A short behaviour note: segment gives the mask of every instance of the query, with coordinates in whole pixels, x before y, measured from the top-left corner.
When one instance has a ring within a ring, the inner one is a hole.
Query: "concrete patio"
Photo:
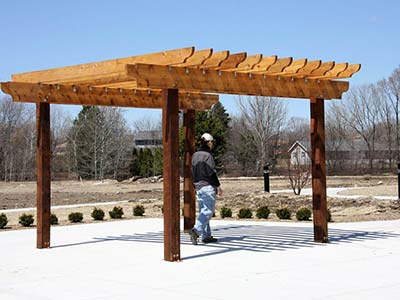
[[[400,268],[400,220],[356,223],[329,223],[330,244],[313,243],[313,223],[242,221],[212,221],[215,237],[219,238],[219,243],[193,246],[185,233],[181,235],[181,262],[167,262],[163,260],[163,219],[132,220],[52,227],[52,248],[36,250],[36,233],[34,229],[0,232],[1,257],[0,262],[0,298],[5,300],[24,299],[36,300],[53,299],[204,299],[399,299],[400,277],[397,272]]]

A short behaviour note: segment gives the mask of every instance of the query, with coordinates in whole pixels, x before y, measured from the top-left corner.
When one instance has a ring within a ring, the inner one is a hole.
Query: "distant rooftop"
[[[143,147],[148,147],[161,146],[162,144],[162,131],[160,130],[151,130],[147,131],[140,131],[134,135],[134,142],[136,146],[140,148]]]

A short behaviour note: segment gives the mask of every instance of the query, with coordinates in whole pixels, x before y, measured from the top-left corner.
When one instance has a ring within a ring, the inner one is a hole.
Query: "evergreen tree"
[[[163,173],[163,152],[161,147],[156,147],[154,148],[153,149],[153,175],[162,175]]]
[[[130,164],[130,175],[133,176],[138,176],[140,173],[140,166],[139,153],[136,147],[134,147],[132,151],[132,156]]]
[[[130,155],[126,150],[130,144],[128,131],[121,110],[117,108],[102,108],[91,106],[84,106],[74,121],[73,125],[68,135],[67,151],[69,159],[73,166],[72,170],[77,173],[79,177],[86,179],[98,179],[102,180],[107,175],[116,179],[119,169],[123,169],[127,167],[127,162],[126,157]]]
[[[132,157],[130,165],[130,172],[131,176],[140,176],[147,177],[151,176],[162,175],[163,169],[163,153],[161,147],[156,147],[152,148],[139,148],[141,149],[134,148],[132,152]]]
[[[98,107],[92,106],[83,106],[76,119],[74,120],[73,125],[69,134],[69,138],[67,146],[67,150],[72,161],[73,161],[74,169],[78,174],[79,177],[85,179],[90,179],[94,177],[97,172],[98,166],[98,162],[95,157],[99,149],[98,145],[96,142],[96,129],[99,125],[100,115],[100,111]]]
[[[140,162],[140,175],[144,177],[147,177],[152,176],[153,172],[153,156],[152,152],[149,148],[145,148],[141,151],[142,155]]]
[[[226,111],[222,104],[219,102],[214,105],[210,111],[196,111],[195,118],[195,126],[196,148],[200,146],[201,135],[206,132],[210,133],[214,137],[215,141],[215,148],[212,150],[217,167],[221,167],[222,163],[222,156],[226,153],[227,145],[227,141],[229,137],[229,123],[230,119],[229,115]]]

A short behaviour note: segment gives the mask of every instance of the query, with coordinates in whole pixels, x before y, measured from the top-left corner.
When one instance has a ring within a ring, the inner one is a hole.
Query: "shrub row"
[[[296,212],[296,219],[300,221],[309,221],[313,212],[309,208],[305,207],[300,207]],[[275,212],[276,216],[280,219],[291,219],[292,213],[288,206],[284,206],[276,209]],[[263,206],[256,209],[256,217],[260,219],[267,219],[271,212],[268,206]],[[237,215],[238,218],[252,218],[253,214],[250,208],[245,207],[240,209]],[[232,210],[225,206],[220,209],[220,218],[228,218],[232,217]],[[331,213],[328,208],[328,214],[327,218],[328,222],[332,222]]]
[[[34,222],[34,218],[32,214],[27,214],[23,213],[19,218],[19,222],[22,226],[27,227],[31,226]],[[124,214],[122,207],[115,206],[109,213],[111,219],[121,219]],[[73,212],[68,215],[68,220],[72,223],[77,223],[83,221],[83,214],[80,212]],[[105,212],[101,209],[95,207],[91,215],[94,220],[103,220],[105,216]],[[143,216],[145,212],[145,209],[143,205],[138,205],[133,208],[133,216]],[[0,229],[3,229],[8,223],[8,219],[5,213],[0,213]],[[57,217],[55,214],[51,214],[50,219],[50,225],[57,225],[59,222]]]
[[[311,217],[312,213],[310,209],[306,207],[302,207],[296,211],[296,219],[300,221],[309,221]],[[275,212],[279,219],[291,219],[292,214],[290,210],[287,206],[277,208]],[[24,214],[19,217],[19,224],[25,227],[31,226],[34,222],[34,218],[32,214]],[[256,217],[260,219],[267,219],[270,214],[270,210],[267,206],[263,206],[256,209]],[[121,219],[124,214],[122,207],[115,206],[109,213],[110,218],[115,219]],[[101,209],[95,207],[91,215],[94,220],[100,221],[104,219],[106,213]],[[79,212],[73,212],[68,215],[68,220],[73,223],[77,223],[83,221],[83,214]],[[238,218],[252,218],[253,214],[250,208],[241,208],[237,214]],[[232,218],[232,210],[225,206],[220,209],[220,218]],[[143,216],[145,212],[145,209],[143,205],[138,205],[133,208],[133,216]],[[2,229],[8,224],[8,218],[4,213],[0,213],[0,229]],[[58,225],[58,219],[55,214],[51,214],[50,219],[50,225]],[[328,222],[332,221],[330,210],[328,208],[328,214],[327,218]]]

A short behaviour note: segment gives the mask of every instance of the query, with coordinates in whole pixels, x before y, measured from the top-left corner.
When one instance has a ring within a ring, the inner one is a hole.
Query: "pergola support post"
[[[184,231],[186,232],[190,230],[194,226],[196,217],[195,210],[195,190],[193,185],[192,170],[192,156],[195,150],[195,110],[185,110],[183,116],[183,124],[184,146]]]
[[[163,168],[164,218],[164,259],[167,261],[180,261],[180,193],[179,154],[179,113],[178,89],[163,89],[162,125],[163,133]]]
[[[316,98],[310,98],[311,122],[310,126],[311,140],[311,150],[312,172],[312,185],[313,213],[314,235],[314,241],[324,243],[328,242],[327,210],[326,183],[326,171],[325,148],[325,136],[324,113],[324,99]]]
[[[37,166],[37,248],[50,248],[50,219],[51,207],[50,200],[51,178],[50,161],[51,157],[50,150],[50,104],[46,103],[38,103],[36,106],[36,117],[37,139],[37,150],[36,154]]]

